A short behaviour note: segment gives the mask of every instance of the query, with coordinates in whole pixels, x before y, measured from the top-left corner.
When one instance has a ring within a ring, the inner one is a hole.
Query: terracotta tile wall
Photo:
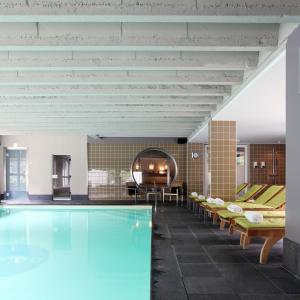
[[[272,165],[272,152],[274,147],[276,153],[277,163],[278,169],[277,184],[285,184],[285,144],[250,144],[250,158],[249,162],[250,178],[250,183],[254,183],[271,184],[273,183],[271,174],[273,170]],[[263,170],[260,166],[261,162],[265,162],[266,166]],[[253,166],[253,162],[258,162],[258,168],[254,169]]]
[[[189,143],[187,146],[187,162],[188,184],[188,193],[195,192],[197,192],[203,194],[204,169],[204,144],[194,143]],[[192,153],[196,153],[200,156],[198,158],[194,158],[192,157]]]
[[[211,121],[209,124],[209,169],[211,176],[210,193],[212,197],[218,197],[224,200],[231,200],[235,198],[236,175],[236,122],[234,121]]]
[[[125,185],[126,181],[130,181],[130,170],[132,161],[139,152],[147,148],[152,147],[161,148],[173,155],[177,163],[178,169],[177,179],[186,182],[186,151],[187,145],[171,144],[88,144],[88,157],[89,179],[89,199],[96,200],[116,200],[131,199],[127,194]]]

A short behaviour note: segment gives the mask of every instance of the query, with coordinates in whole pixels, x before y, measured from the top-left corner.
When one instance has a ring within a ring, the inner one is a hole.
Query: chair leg
[[[282,237],[268,237],[270,238],[266,238],[263,246],[260,253],[260,264],[266,264],[268,260],[269,253],[271,249],[278,241],[282,239]]]
[[[247,236],[249,235],[244,235],[243,246],[242,244],[243,249],[248,249],[251,241],[251,237]]]
[[[240,245],[241,247],[244,243],[244,241],[245,235],[242,233],[241,233],[240,238]]]
[[[234,231],[234,227],[231,223],[230,225],[229,228],[229,234],[232,235],[233,235]]]
[[[214,213],[213,216],[213,224],[217,224],[218,217],[217,213]]]
[[[224,219],[221,219],[220,224],[220,230],[224,230],[225,228],[226,223]]]

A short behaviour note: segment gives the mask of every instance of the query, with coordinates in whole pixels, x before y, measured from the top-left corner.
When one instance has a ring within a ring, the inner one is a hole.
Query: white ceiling
[[[205,125],[212,115],[224,105],[224,101],[268,60],[284,43],[287,35],[294,27],[293,22],[300,23],[300,8],[296,0],[249,0],[245,1],[233,0],[156,0],[106,0],[81,1],[75,0],[49,0],[39,1],[17,0],[0,0],[0,134],[63,133],[97,135],[105,137],[188,137],[197,135],[201,126]]]
[[[228,104],[213,117],[213,120],[237,120],[237,137],[240,143],[270,143],[285,142],[285,113],[286,104],[285,85],[286,81],[285,74],[285,51],[283,51],[249,84]],[[207,126],[203,126],[202,130],[190,141],[207,142],[208,137]]]

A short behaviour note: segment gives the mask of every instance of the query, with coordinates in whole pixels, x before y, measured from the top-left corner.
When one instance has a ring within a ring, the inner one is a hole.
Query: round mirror
[[[177,175],[177,167],[175,159],[171,155],[165,151],[161,149],[149,148],[144,150],[137,155],[132,164],[131,173],[132,171],[132,176],[137,185],[141,187],[157,187],[170,186],[175,179]]]

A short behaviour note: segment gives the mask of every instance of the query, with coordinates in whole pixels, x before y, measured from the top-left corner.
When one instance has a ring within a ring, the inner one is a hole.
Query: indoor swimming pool
[[[61,300],[92,300],[96,299],[117,300],[150,299],[151,263],[152,211],[151,206],[48,206],[3,206],[0,210],[0,284],[1,298],[15,300],[27,299],[34,300]]]

